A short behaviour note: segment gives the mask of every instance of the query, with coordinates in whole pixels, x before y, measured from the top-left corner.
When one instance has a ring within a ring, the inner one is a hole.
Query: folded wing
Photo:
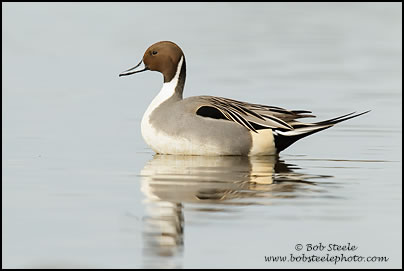
[[[201,96],[203,103],[198,109],[196,113],[201,116],[222,119],[226,119],[237,123],[252,131],[257,132],[257,130],[268,128],[275,129],[285,130],[285,131],[294,129],[292,125],[294,120],[301,118],[314,117],[313,115],[309,115],[310,111],[300,110],[295,110],[291,111],[278,107],[255,104],[243,102],[226,98],[209,96]]]

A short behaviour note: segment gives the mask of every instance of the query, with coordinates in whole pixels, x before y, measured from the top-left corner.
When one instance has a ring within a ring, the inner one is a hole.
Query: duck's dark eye
[[[159,52],[156,51],[152,51],[152,55],[155,55]]]

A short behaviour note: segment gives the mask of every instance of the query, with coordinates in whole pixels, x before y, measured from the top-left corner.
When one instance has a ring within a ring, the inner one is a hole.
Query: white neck
[[[170,98],[175,94],[175,90],[178,83],[179,77],[180,74],[183,61],[183,57],[182,56],[178,64],[176,73],[172,80],[169,82],[164,83],[162,88],[158,94],[153,100],[147,109],[145,113],[145,116],[149,116],[157,107]]]
[[[178,83],[182,65],[183,61],[183,57],[179,61],[176,73],[174,77],[170,82],[164,83],[162,88],[158,94],[153,100],[147,109],[143,116],[141,123],[141,129],[142,135],[148,145],[149,145],[157,152],[159,144],[161,137],[157,136],[158,132],[153,126],[150,122],[150,117],[153,111],[170,98],[175,95],[175,91]]]

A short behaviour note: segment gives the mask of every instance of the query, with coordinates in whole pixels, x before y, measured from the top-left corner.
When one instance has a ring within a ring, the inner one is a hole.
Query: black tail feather
[[[342,116],[327,120],[315,123],[311,125],[304,126],[300,125],[295,130],[289,131],[274,131],[274,135],[275,145],[278,153],[282,151],[300,139],[323,130],[327,129],[340,122],[354,118],[372,111],[370,110],[367,111],[353,115],[355,112],[350,113]]]
[[[352,118],[357,117],[361,115],[365,114],[371,111],[372,110],[369,110],[355,115],[351,115],[357,112],[352,112],[348,114],[342,116],[327,120],[315,123],[313,124],[320,125],[329,125],[338,123]]]
[[[279,133],[274,133],[274,135],[275,147],[278,153],[282,151],[291,145],[298,140],[315,133],[326,129],[332,127],[332,125],[328,126],[325,126],[317,127],[317,129],[314,129],[306,133],[304,133],[296,135],[286,135]]]

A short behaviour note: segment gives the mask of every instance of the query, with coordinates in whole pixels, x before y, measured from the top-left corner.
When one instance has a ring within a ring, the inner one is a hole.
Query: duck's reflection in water
[[[331,176],[309,175],[293,172],[298,167],[282,162],[277,156],[255,157],[241,157],[235,156],[221,157],[156,155],[144,167],[141,172],[141,188],[146,197],[145,202],[148,215],[145,219],[144,230],[145,256],[152,256],[155,260],[147,261],[151,257],[145,257],[146,265],[164,267],[178,267],[171,256],[181,255],[183,248],[184,217],[183,210],[183,204],[193,204],[195,211],[220,211],[220,206],[229,205],[246,205],[271,204],[271,199],[297,197],[303,192],[308,190],[313,191],[316,183],[308,180],[316,178],[323,178]]]

